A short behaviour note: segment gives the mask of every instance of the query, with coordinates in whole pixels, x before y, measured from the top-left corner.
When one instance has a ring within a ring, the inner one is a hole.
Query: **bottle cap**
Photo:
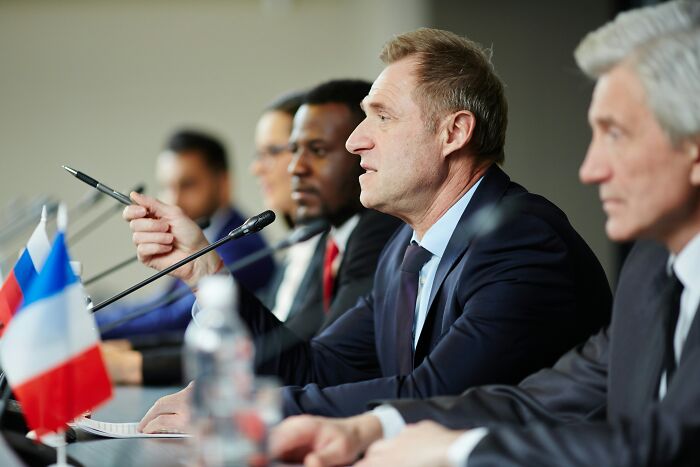
[[[200,307],[204,309],[212,308],[225,309],[232,309],[236,301],[237,290],[231,276],[214,275],[205,277],[200,280],[197,295],[197,299]]]

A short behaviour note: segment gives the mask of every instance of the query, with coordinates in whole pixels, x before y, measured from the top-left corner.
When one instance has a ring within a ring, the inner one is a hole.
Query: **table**
[[[98,466],[103,467],[146,466],[186,466],[190,457],[189,439],[149,438],[119,439],[97,437],[80,432],[77,441],[69,445],[67,450],[68,454],[87,467]],[[177,391],[179,387],[166,387],[156,388],[123,386],[125,387],[115,387],[115,397],[106,405],[92,415],[96,420],[114,422],[133,422],[139,420],[158,398]]]

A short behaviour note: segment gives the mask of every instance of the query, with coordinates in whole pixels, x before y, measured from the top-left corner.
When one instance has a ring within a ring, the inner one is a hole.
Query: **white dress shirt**
[[[321,234],[307,241],[295,245],[290,248],[287,257],[287,266],[277,292],[273,314],[281,321],[285,321],[288,317],[296,294],[319,242]],[[344,222],[341,226],[332,228],[329,234],[338,247],[338,254],[333,263],[334,274],[337,274],[345,252],[349,238],[359,222],[360,215],[356,214]]]
[[[271,311],[280,321],[284,322],[288,317],[298,290],[301,283],[307,271],[312,258],[322,234],[319,234],[307,240],[293,245],[288,250],[285,260],[286,266],[279,286],[275,296],[275,305]]]

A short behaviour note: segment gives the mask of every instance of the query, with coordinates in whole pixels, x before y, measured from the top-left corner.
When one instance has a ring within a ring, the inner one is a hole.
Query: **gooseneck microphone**
[[[233,273],[248,266],[253,263],[278,251],[283,250],[297,243],[303,242],[320,233],[328,230],[329,226],[328,222],[323,219],[319,219],[303,225],[296,229],[288,236],[272,247],[265,248],[243,258],[230,265],[229,272]]]
[[[117,271],[137,261],[138,259],[137,254],[130,257],[108,268],[83,281],[83,285],[87,287],[91,284],[98,281],[103,278],[108,276]],[[210,218],[203,218],[197,221],[196,221],[199,227],[203,230],[207,228],[210,224]]]
[[[215,249],[226,242],[240,238],[250,233],[259,231],[271,223],[275,220],[275,215],[272,211],[269,210],[245,220],[244,224],[233,230],[226,236],[183,259],[147,278],[131,287],[96,305],[91,309],[93,313],[104,307],[124,297],[179,268],[184,265]]]
[[[103,224],[113,215],[123,209],[123,204],[115,204],[104,211],[80,229],[71,235],[68,239],[69,246],[75,246],[76,243],[87,235],[92,232],[99,226]],[[145,190],[145,184],[139,184],[131,190],[142,194]],[[99,196],[104,194],[99,191],[95,191]]]
[[[227,269],[232,273],[237,271],[263,258],[290,247],[295,244],[303,242],[319,234],[328,230],[330,226],[327,221],[320,219],[301,226],[296,229],[285,238],[272,247],[265,248],[232,263],[226,264]],[[163,306],[169,305],[192,293],[189,289],[180,289],[170,293],[161,299],[142,308],[136,310],[116,320],[107,323],[100,327],[100,332],[104,334],[124,324],[149,313]]]

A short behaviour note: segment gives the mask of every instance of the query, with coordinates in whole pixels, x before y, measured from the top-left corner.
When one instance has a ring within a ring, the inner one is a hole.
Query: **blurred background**
[[[612,0],[561,1],[471,0],[235,0],[70,1],[0,0],[0,214],[43,192],[73,205],[90,189],[61,170],[62,163],[79,169],[122,192],[143,181],[149,194],[158,195],[154,175],[155,158],[168,135],[179,126],[191,126],[213,132],[227,141],[235,174],[235,201],[249,216],[263,209],[258,188],[248,169],[253,156],[253,127],[264,106],[281,92],[308,87],[331,78],[357,77],[373,80],[383,67],[377,57],[383,43],[395,34],[423,26],[450,29],[493,48],[495,66],[505,83],[510,109],[505,168],[513,179],[558,203],[597,254],[613,283],[616,275],[616,248],[604,238],[604,219],[595,188],[581,186],[576,175],[590,136],[585,116],[593,85],[578,72],[571,53],[584,34],[611,18],[623,5]],[[72,256],[83,263],[86,278],[134,254],[128,227],[117,212],[72,247]],[[149,275],[151,271],[136,263],[89,290],[96,301]],[[116,201],[108,199],[69,226],[75,232]],[[2,257],[17,255],[30,230],[15,242],[2,245]],[[282,229],[269,229],[268,240],[278,239]]]

